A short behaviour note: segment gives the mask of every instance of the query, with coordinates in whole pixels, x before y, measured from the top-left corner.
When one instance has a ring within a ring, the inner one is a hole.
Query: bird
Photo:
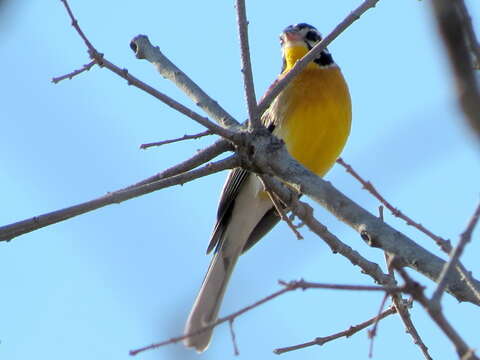
[[[280,93],[272,102],[261,118],[263,125],[274,135],[283,141],[290,155],[311,171],[319,176],[324,176],[333,165],[343,149],[350,132],[352,114],[350,93],[347,84],[339,67],[334,61],[330,52],[326,48],[298,74]],[[214,251],[213,257],[187,320],[184,331],[184,345],[193,348],[199,353],[208,349],[213,333],[213,328],[199,331],[217,320],[220,307],[230,278],[239,256],[252,247],[276,225],[280,218],[257,175],[242,168],[235,168],[228,174],[220,196],[217,213],[217,220],[212,232],[207,254]],[[282,56],[282,69],[276,80],[269,88],[266,93],[287,74],[290,69],[322,39],[321,33],[314,27],[305,23],[299,23],[286,27],[280,36],[280,41]]]

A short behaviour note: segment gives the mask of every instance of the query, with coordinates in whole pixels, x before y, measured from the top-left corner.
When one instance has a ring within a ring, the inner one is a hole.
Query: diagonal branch
[[[272,137],[266,137],[257,136],[249,139],[253,144],[247,144],[247,148],[256,150],[253,159],[254,165],[249,168],[253,171],[274,174],[279,179],[286,184],[316,201],[340,220],[344,222],[357,231],[361,237],[369,246],[380,248],[390,254],[394,254],[402,260],[404,265],[412,268],[431,279],[437,282],[445,262],[416,243],[410,238],[396,230],[373,215],[340,192],[329,183],[312,173],[291,157],[279,140]],[[454,273],[449,278],[449,285],[447,291],[454,295],[459,301],[468,301],[480,306],[480,301],[466,284],[458,273]],[[272,188],[286,204],[291,206],[289,195],[285,195],[285,191],[277,186]],[[480,281],[472,279],[472,284],[480,290]],[[295,213],[301,219],[310,226],[305,220],[306,214]],[[283,190],[284,194],[278,193]]]
[[[437,287],[431,298],[431,303],[436,306],[440,307],[440,301],[443,293],[448,284],[448,277],[452,274],[453,270],[459,263],[459,259],[463,252],[464,248],[468,242],[470,242],[473,231],[479,220],[480,216],[480,203],[476,209],[468,225],[466,230],[462,234],[460,240],[458,244],[451,253],[451,257],[448,263],[445,264],[439,277],[439,282]]]
[[[364,286],[360,285],[347,285],[329,284],[308,282],[303,280],[287,282],[281,281],[278,282],[285,287],[263,298],[258,301],[235,312],[227,316],[219,318],[215,321],[191,333],[179,336],[160,342],[149,345],[135,350],[131,350],[129,354],[133,356],[145,351],[154,349],[171,344],[179,342],[187,338],[192,337],[226,322],[231,322],[236,318],[251,310],[272,300],[288,292],[292,292],[297,290],[316,289],[329,289],[349,291],[372,291],[390,293],[394,293],[404,291],[403,287]]]
[[[346,330],[328,336],[322,337],[318,337],[311,341],[291,346],[280,348],[275,349],[273,352],[278,355],[288,352],[297,350],[312,346],[317,345],[321,346],[329,342],[337,339],[343,337],[350,337],[360,331],[371,325],[376,321],[381,320],[386,317],[396,313],[397,309],[393,306],[389,306],[391,307],[384,311],[380,314],[366,321],[356,325],[350,327]]]
[[[130,46],[138,59],[144,59],[152,63],[160,74],[171,81],[190,98],[203,110],[220,124],[224,127],[230,127],[238,125],[238,122],[228,113],[214,100],[163,54],[160,50],[158,46],[154,47],[150,42],[147,36],[143,35],[138,35],[131,40]]]
[[[463,339],[447,320],[441,310],[424,295],[424,289],[409,276],[408,274],[394,259],[392,263],[395,268],[403,278],[405,282],[406,291],[410,293],[414,299],[420,303],[425,309],[432,319],[455,346],[458,355],[461,360],[480,360],[475,354],[473,348],[469,347]]]
[[[196,139],[207,136],[212,135],[212,131],[207,130],[200,133],[190,135],[186,134],[183,136],[178,138],[165,140],[156,142],[149,143],[145,143],[140,145],[140,149],[144,150],[151,147],[158,146],[162,146],[168,144],[179,142],[187,140]]]
[[[452,249],[450,241],[443,238],[435,234],[420,223],[417,222],[410,218],[397,208],[396,208],[388,201],[381,195],[371,182],[365,180],[354,170],[352,166],[346,163],[342,158],[338,158],[337,163],[344,167],[347,173],[351,175],[359,182],[362,184],[363,188],[369,192],[381,203],[396,217],[403,219],[407,224],[414,227],[435,241],[438,246],[448,255]]]
[[[312,61],[335,39],[355,21],[359,19],[361,15],[371,8],[375,7],[379,0],[365,0],[360,6],[355,9],[339,24],[319,43],[315,46],[301,59],[294,66],[281,80],[277,82],[275,86],[270,89],[268,94],[262,99],[258,105],[258,114],[262,115],[270,105],[271,103],[296,75],[298,74]]]
[[[471,52],[475,59],[476,65],[476,69],[480,71],[480,44],[476,36],[475,31],[473,27],[472,20],[464,1],[462,0],[457,0],[456,4],[459,15],[462,20],[463,27],[464,31],[464,35],[466,38],[467,43]]]
[[[223,139],[221,139],[211,145],[200,151],[188,159],[161,172],[150,177],[125,188],[128,189],[136,187],[150,183],[176,175],[180,174],[193,169],[211,160],[221,154],[227,151],[232,151],[233,149],[230,143]]]
[[[52,78],[52,82],[56,84],[66,79],[70,79],[70,80],[74,77],[86,71],[89,71],[96,63],[97,62],[93,60],[87,64],[84,64],[82,68],[73,71],[67,74],[60,76]]]
[[[272,190],[284,203],[288,205],[292,212],[306,224],[312,232],[316,233],[331,249],[334,253],[338,253],[347,258],[353,265],[357,265],[361,268],[363,273],[367,274],[373,278],[376,283],[388,286],[394,286],[395,284],[392,277],[383,273],[379,265],[364,258],[356,251],[344,243],[333,234],[313,216],[313,209],[307,204],[299,200],[294,196],[283,186],[269,176],[263,175],[262,178],[268,188]]]
[[[257,106],[252,70],[248,37],[248,23],[246,15],[245,0],[236,0],[237,18],[238,31],[240,40],[240,44],[242,67],[242,71],[244,82],[244,88],[248,111],[250,124],[250,128],[254,129],[258,129],[261,125],[259,114],[257,110]]]
[[[457,90],[458,100],[467,120],[479,139],[480,139],[480,86],[476,79],[472,58],[469,48],[468,32],[465,32],[464,28],[467,21],[465,17],[468,13],[462,0],[433,0],[432,6],[439,31],[446,47],[450,62],[455,78]],[[463,8],[463,18],[462,12],[458,10]]]
[[[130,86],[132,85],[148,93],[172,108],[202,125],[214,133],[226,138],[232,138],[232,133],[223,127],[218,125],[176,101],[172,98],[162,93],[133,76],[129,73],[127,69],[122,69],[112,63],[105,58],[104,55],[98,52],[89,40],[78,24],[78,22],[68,4],[67,0],[61,0],[65,7],[72,22],[72,25],[87,46],[90,57],[100,66],[108,69],[126,80]]]
[[[407,301],[405,301],[400,293],[395,293],[391,295],[393,304],[396,309],[399,316],[405,327],[406,332],[413,338],[414,344],[418,345],[424,356],[426,360],[432,360],[432,359],[428,351],[428,347],[424,343],[412,321],[409,310],[412,306],[413,299],[411,298]],[[393,277],[396,282],[392,261],[393,257],[385,253],[385,258],[387,265],[389,275]],[[380,216],[383,222],[383,216]]]
[[[66,208],[0,227],[0,241],[9,241],[16,237],[24,234],[68,219],[100,208],[108,205],[115,204],[168,187],[185,183],[218,172],[235,167],[239,165],[238,157],[233,155],[225,159],[217,162],[207,164],[201,168],[142,185],[127,188],[111,192],[99,198],[75,205]]]

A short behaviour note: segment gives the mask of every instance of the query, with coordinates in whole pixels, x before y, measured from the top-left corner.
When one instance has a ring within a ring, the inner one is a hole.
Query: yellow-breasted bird
[[[347,85],[339,68],[328,51],[324,49],[318,57],[305,67],[274,100],[262,117],[263,124],[276,136],[283,139],[290,154],[311,171],[322,177],[331,168],[345,145],[350,130],[351,116],[351,102]],[[239,256],[252,246],[278,223],[279,217],[257,176],[239,167],[229,173],[222,191],[219,203],[216,223],[214,227],[207,253],[216,250],[190,314],[185,327],[185,334],[192,333],[217,320],[219,310],[228,282]],[[311,25],[302,23],[286,27],[280,37],[283,59],[283,67],[277,81],[283,77],[312,47],[322,39],[321,34]],[[205,351],[210,342],[213,328],[183,340],[186,346],[195,348],[199,352]]]

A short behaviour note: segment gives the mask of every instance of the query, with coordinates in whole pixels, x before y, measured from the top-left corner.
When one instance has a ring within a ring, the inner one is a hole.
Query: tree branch
[[[244,91],[248,110],[250,125],[250,129],[257,129],[262,126],[257,108],[256,98],[252,70],[248,37],[248,23],[246,15],[245,0],[236,0],[237,18],[238,31],[240,40],[240,44],[242,67],[242,71],[244,82]]]
[[[473,349],[469,347],[447,320],[440,309],[431,302],[424,294],[424,290],[419,284],[412,280],[406,271],[394,260],[392,263],[395,268],[401,275],[405,282],[406,291],[410,293],[416,301],[418,301],[425,309],[432,319],[439,327],[455,346],[458,355],[461,360],[480,360],[475,354]]]
[[[466,230],[462,234],[460,240],[458,244],[451,253],[451,257],[449,261],[445,264],[439,277],[438,285],[435,291],[432,296],[431,301],[432,305],[440,307],[440,301],[443,293],[448,284],[448,278],[451,273],[453,273],[453,269],[459,264],[459,259],[463,252],[464,248],[468,242],[470,242],[473,231],[479,220],[480,214],[480,203],[476,209],[468,225]]]
[[[299,60],[287,74],[270,89],[268,94],[262,99],[258,105],[258,113],[260,116],[264,113],[271,103],[296,75],[297,75],[312,61],[335,39],[355,21],[359,19],[361,15],[371,8],[375,7],[379,0],[365,0],[360,6],[355,9],[322,40],[311,49],[303,58]]]
[[[333,234],[313,216],[313,209],[307,204],[297,199],[294,194],[292,198],[290,191],[273,179],[264,175],[263,178],[268,187],[273,190],[276,195],[291,209],[294,214],[298,217],[316,234],[330,247],[333,253],[338,253],[347,258],[352,264],[360,267],[363,273],[367,274],[373,278],[376,283],[388,286],[395,286],[394,279],[383,273],[379,265],[364,258],[356,251],[344,243]]]
[[[350,327],[346,330],[339,332],[335,334],[323,337],[318,337],[311,341],[291,346],[280,348],[275,349],[273,352],[278,355],[288,352],[297,350],[316,345],[322,346],[328,342],[335,340],[342,337],[349,337],[359,332],[367,327],[371,325],[376,321],[383,319],[388,316],[396,313],[396,309],[394,306],[390,306],[390,308],[384,311],[380,314],[366,321],[356,325]]]
[[[179,342],[189,337],[192,337],[217,326],[222,323],[231,322],[236,318],[251,310],[284,294],[290,292],[297,290],[316,289],[328,289],[353,291],[377,291],[389,293],[399,292],[404,291],[402,287],[365,286],[359,285],[346,285],[330,284],[307,282],[303,280],[288,282],[280,281],[278,282],[285,287],[244,308],[227,316],[219,318],[214,322],[207,324],[202,328],[194,332],[175,337],[168,340],[152,344],[135,350],[131,350],[129,354],[133,356],[145,351],[154,349],[171,344]]]
[[[15,223],[0,227],[0,241],[9,241],[16,237],[43,227],[57,223],[82,214],[98,209],[107,205],[115,204],[171,186],[182,184],[218,172],[235,167],[239,165],[238,157],[233,155],[225,159],[214,163],[208,164],[201,168],[177,175],[169,177],[165,179],[152,182],[134,187],[130,187],[112,192],[99,198],[79,204],[24,220]]]
[[[247,149],[255,149],[253,162],[255,166],[250,169],[266,173],[272,173],[292,188],[310,197],[324,207],[339,219],[357,231],[368,245],[374,247],[379,247],[390,254],[394,254],[402,260],[404,264],[416,270],[434,281],[438,280],[445,261],[434,255],[403,234],[394,229],[364,209],[344,195],[329,183],[312,173],[292,158],[279,140],[266,135],[245,139],[253,142],[247,145]],[[480,301],[464,282],[458,273],[449,275],[449,282],[448,291],[461,301],[468,301],[478,305]],[[480,282],[473,280],[475,287],[480,289]],[[297,214],[305,222],[305,214]],[[279,195],[277,186],[274,191]]]
[[[87,64],[83,65],[83,67],[79,69],[73,71],[67,74],[57,77],[52,78],[52,82],[56,84],[63,80],[68,79],[72,80],[71,79],[76,76],[86,71],[88,71],[97,63],[93,60]]]
[[[186,116],[194,120],[216,134],[228,139],[232,137],[232,133],[227,129],[212,122],[208,118],[204,117],[150,86],[130,74],[127,69],[121,69],[106,59],[103,54],[97,51],[80,27],[70,8],[67,0],[61,0],[65,7],[72,22],[72,25],[87,46],[90,57],[100,66],[108,69],[126,80],[130,86],[132,85],[146,92]]]
[[[446,47],[450,62],[455,78],[458,96],[460,105],[470,125],[480,140],[480,88],[475,76],[474,66],[469,48],[468,31],[465,31],[465,26],[468,26],[468,12],[462,0],[433,0],[432,6],[439,31]]]
[[[238,126],[238,122],[215,101],[207,94],[182,71],[165,56],[160,50],[158,46],[154,47],[150,42],[146,35],[138,35],[131,40],[130,46],[138,59],[145,59],[154,65],[159,73],[165,78],[171,81],[190,98],[195,102],[195,104],[203,110],[225,128]]]
[[[451,242],[435,234],[420,223],[416,222],[394,206],[381,195],[370,181],[365,180],[354,170],[352,166],[348,164],[341,158],[336,160],[338,164],[345,168],[346,172],[348,173],[359,182],[362,184],[363,188],[373,195],[376,199],[386,207],[394,216],[399,218],[405,221],[408,225],[412,226],[420,231],[435,241],[442,251],[443,251],[448,255],[452,249]]]
[[[156,142],[141,144],[139,148],[144,150],[151,147],[158,146],[162,146],[164,145],[187,140],[196,139],[207,136],[212,135],[211,131],[208,130],[203,132],[191,135],[186,134],[180,138],[170,139]]]

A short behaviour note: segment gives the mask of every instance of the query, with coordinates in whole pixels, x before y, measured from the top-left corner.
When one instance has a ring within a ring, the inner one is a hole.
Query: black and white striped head
[[[280,35],[280,43],[282,47],[282,51],[284,55],[288,47],[301,46],[306,47],[307,51],[311,50],[316,44],[322,40],[322,35],[316,28],[311,25],[304,23],[300,23],[288,26]],[[321,66],[327,66],[333,64],[333,58],[326,48],[325,48],[314,61]],[[284,60],[284,66],[285,64],[285,58]]]

